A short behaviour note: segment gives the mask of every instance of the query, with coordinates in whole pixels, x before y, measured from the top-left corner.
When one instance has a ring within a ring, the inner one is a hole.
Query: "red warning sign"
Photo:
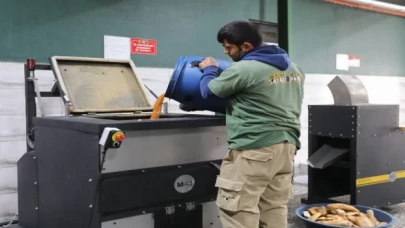
[[[158,54],[157,53],[157,41],[152,39],[135,38],[131,38],[131,53],[134,54],[154,55]]]
[[[349,67],[360,67],[360,57],[356,56],[348,56],[348,61]]]

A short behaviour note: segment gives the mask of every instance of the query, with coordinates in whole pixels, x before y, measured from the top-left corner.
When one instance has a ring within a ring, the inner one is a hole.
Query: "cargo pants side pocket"
[[[218,176],[216,182],[215,186],[219,188],[216,203],[219,208],[223,209],[228,211],[235,212],[239,211],[240,207],[239,206],[241,196],[240,191],[241,191],[243,187],[243,183],[241,182],[232,181],[219,177]]]

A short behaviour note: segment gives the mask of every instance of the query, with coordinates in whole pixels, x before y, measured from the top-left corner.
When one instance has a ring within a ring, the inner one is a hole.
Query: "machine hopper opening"
[[[325,136],[312,136],[312,143],[309,155],[308,163],[311,168],[309,174],[316,178],[316,186],[312,189],[320,199],[328,199],[343,196],[350,194],[351,172],[352,171],[350,166],[352,159],[350,155],[351,142],[349,138],[344,138]]]
[[[324,144],[323,146],[318,149],[315,153],[310,156],[308,160],[308,164],[313,168],[322,169],[326,168],[330,166],[334,163],[340,161],[344,158],[347,157],[349,150],[348,148],[339,148],[332,146],[328,144]]]

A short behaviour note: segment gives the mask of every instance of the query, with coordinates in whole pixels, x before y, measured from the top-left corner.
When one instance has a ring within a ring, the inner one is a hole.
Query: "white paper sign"
[[[343,70],[348,71],[349,69],[349,60],[348,62],[349,56],[345,54],[337,54],[336,57],[336,69],[339,70]]]
[[[109,59],[129,59],[131,58],[130,47],[131,49],[130,42],[130,38],[126,37],[110,36],[104,36],[104,58]]]

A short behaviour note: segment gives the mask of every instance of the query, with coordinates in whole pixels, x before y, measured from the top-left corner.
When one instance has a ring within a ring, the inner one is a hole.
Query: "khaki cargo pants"
[[[219,208],[219,214],[223,228],[287,228],[287,206],[288,200],[292,198],[293,185],[292,181],[293,175],[294,158],[296,151],[295,145],[288,143],[280,143],[261,149],[240,151],[231,149],[225,157],[221,166],[220,174],[217,178],[216,185],[219,189],[216,203]]]

